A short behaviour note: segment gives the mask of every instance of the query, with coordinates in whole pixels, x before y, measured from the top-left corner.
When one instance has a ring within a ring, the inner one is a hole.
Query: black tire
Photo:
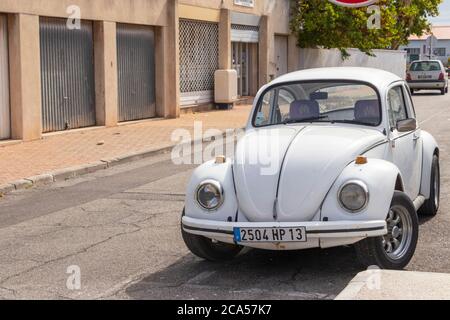
[[[439,210],[440,204],[440,170],[439,157],[435,154],[433,158],[431,173],[430,190],[430,197],[419,210],[420,215],[432,217],[436,216]]]
[[[450,88],[446,87],[445,90],[446,95],[448,93],[448,89]]]
[[[441,95],[445,95],[446,93],[446,89],[441,89]]]
[[[371,266],[377,266],[382,269],[395,270],[402,270],[407,266],[413,257],[417,246],[419,231],[419,223],[417,214],[413,203],[409,197],[402,192],[398,192],[396,191],[392,200],[390,213],[393,209],[397,210],[401,209],[408,221],[409,229],[408,236],[403,239],[402,235],[401,245],[405,240],[405,245],[400,254],[395,258],[386,252],[384,241],[387,236],[383,237],[369,238],[360,242],[355,245],[356,252],[359,259],[364,268],[367,268]],[[403,224],[402,229],[405,230],[406,228]],[[390,232],[393,234],[391,229]]]
[[[414,95],[415,94],[415,90],[414,89],[410,89],[411,95]]]
[[[208,261],[215,262],[224,262],[233,260],[243,249],[241,246],[233,245],[228,244],[219,242],[214,242],[206,237],[195,235],[188,233],[181,226],[182,236],[184,241],[186,245],[191,252],[198,257]]]

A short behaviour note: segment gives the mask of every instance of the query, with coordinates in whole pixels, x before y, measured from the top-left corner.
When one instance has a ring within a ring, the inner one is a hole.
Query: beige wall
[[[208,8],[219,9],[228,9],[237,12],[247,13],[261,16],[264,15],[269,15],[275,18],[276,23],[275,33],[289,33],[289,25],[287,21],[282,23],[289,12],[289,4],[290,0],[255,0],[255,8],[248,8],[243,6],[235,5],[233,0],[179,0],[179,4],[184,4]]]
[[[94,24],[94,37],[95,69],[96,114],[96,124],[109,127],[117,125],[118,119],[118,81],[117,58],[116,27],[116,23],[112,22],[99,21]]]
[[[116,126],[118,119],[118,91],[116,43],[116,23],[126,23],[156,26],[156,70],[158,78],[165,81],[156,80],[157,104],[158,117],[175,117],[179,115],[178,63],[178,31],[177,0],[0,0],[0,12],[7,13],[9,18],[11,85],[11,111],[12,139],[37,140],[42,136],[40,69],[39,16],[62,17],[69,17],[68,8],[74,5],[80,8],[82,19],[94,21],[95,68],[96,92],[96,124],[103,126]]]
[[[32,15],[63,17],[68,17],[67,8],[73,5],[80,7],[82,19],[93,20],[104,20],[117,22],[164,26],[167,22],[167,3],[171,1],[161,0],[0,0],[0,12],[13,13],[24,13]]]
[[[259,83],[261,85],[267,83],[272,77],[276,75],[275,38],[275,34],[284,35],[290,35],[289,23],[290,9],[290,0],[255,0],[255,8],[248,8],[243,6],[235,5],[233,0],[179,0],[179,4],[184,5],[195,6],[217,10],[217,15],[211,14],[206,15],[210,18],[219,17],[220,27],[220,55],[219,59],[221,68],[229,67],[226,60],[231,59],[227,52],[232,50],[221,41],[229,36],[229,31],[224,28],[225,23],[229,23],[228,12],[232,11],[246,13],[261,16],[263,17],[261,25],[261,36],[259,50],[259,64],[260,68]],[[293,55],[296,58],[288,59],[288,69],[291,71],[298,69],[298,49],[296,45],[296,39],[290,36],[289,43],[289,56]],[[195,13],[195,8],[191,8],[192,12]]]
[[[97,125],[113,126],[117,124],[118,103],[117,92],[117,64],[115,36],[116,23],[128,23],[155,26],[156,92],[157,116],[170,118],[178,117],[180,113],[179,70],[179,14],[185,12],[186,6],[197,6],[193,11],[207,13],[208,18],[217,19],[220,25],[220,68],[226,69],[231,67],[231,43],[230,32],[232,11],[246,13],[261,16],[261,38],[259,46],[258,59],[259,85],[265,84],[276,72],[274,41],[276,34],[289,35],[289,0],[255,0],[255,8],[250,8],[234,5],[234,0],[0,0],[0,12],[7,13],[10,21],[11,81],[12,138],[29,140],[41,138],[41,120],[39,22],[39,16],[62,17],[69,17],[68,8],[73,5],[80,7],[82,19],[94,21]],[[295,38],[290,37],[289,48],[289,56],[298,57]],[[298,58],[289,58],[289,70],[297,70]],[[206,9],[201,12],[198,7]],[[251,88],[253,92],[258,88]]]
[[[9,15],[8,23],[9,35],[10,65],[10,84],[11,120],[12,138],[27,141],[38,139],[41,137],[42,128],[41,111],[41,89],[40,66],[39,22],[38,16],[22,14]]]

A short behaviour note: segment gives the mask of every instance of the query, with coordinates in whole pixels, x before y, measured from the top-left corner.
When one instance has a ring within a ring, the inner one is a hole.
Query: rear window
[[[432,62],[426,61],[424,62],[416,62],[412,64],[410,70],[413,71],[421,72],[432,71],[441,71],[441,65],[437,62]]]

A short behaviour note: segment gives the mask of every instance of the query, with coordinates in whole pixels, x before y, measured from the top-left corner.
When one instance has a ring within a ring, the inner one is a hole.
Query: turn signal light
[[[356,159],[355,163],[358,165],[363,165],[368,163],[368,161],[367,157],[362,156],[358,156]]]
[[[222,164],[226,163],[226,157],[224,156],[217,156],[215,162],[217,164]]]

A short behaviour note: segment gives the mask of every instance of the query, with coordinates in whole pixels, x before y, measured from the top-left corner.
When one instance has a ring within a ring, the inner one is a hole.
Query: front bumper
[[[223,242],[228,243],[235,243],[234,234],[234,228],[285,228],[306,227],[307,241],[303,242],[275,243],[237,243],[241,245],[255,248],[275,250],[294,250],[318,247],[325,248],[353,244],[365,238],[383,236],[387,234],[387,226],[385,221],[344,221],[322,222],[301,222],[297,223],[269,222],[262,223],[242,222],[222,222],[189,218],[185,216],[182,220],[183,230],[188,233],[201,236]]]

